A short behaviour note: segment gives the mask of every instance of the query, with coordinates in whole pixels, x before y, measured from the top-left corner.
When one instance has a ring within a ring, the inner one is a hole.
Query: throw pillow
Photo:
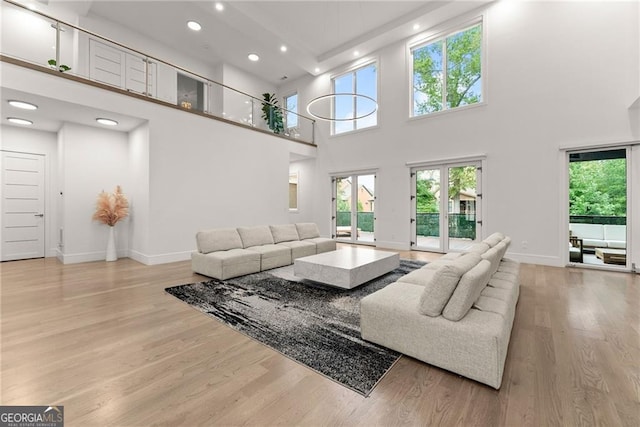
[[[450,299],[444,308],[442,314],[447,319],[453,321],[458,321],[464,317],[477,299],[478,299],[483,289],[488,283],[491,276],[491,263],[487,260],[482,260],[473,268],[462,276]]]
[[[461,277],[459,269],[450,264],[444,265],[437,269],[434,273],[430,280],[426,282],[419,302],[418,309],[421,314],[433,317],[437,317],[441,314],[443,309],[449,300]]]

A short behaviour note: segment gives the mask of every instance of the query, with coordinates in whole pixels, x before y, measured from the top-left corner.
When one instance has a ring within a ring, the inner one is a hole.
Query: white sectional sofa
[[[192,253],[192,270],[197,273],[222,280],[292,264],[295,259],[324,252],[336,250],[336,240],[321,237],[315,223],[298,223],[292,224],[215,229],[199,231],[196,235],[197,251]]]
[[[519,262],[503,259],[511,239],[495,232],[482,242],[473,246],[470,252],[463,254],[452,253],[407,274],[393,283],[361,300],[361,331],[363,339],[379,344],[431,364],[459,374],[498,389],[501,384],[506,356],[519,293]]]
[[[622,225],[592,224],[570,223],[570,230],[573,235],[583,240],[583,247],[588,248],[603,248],[626,249],[626,226]]]

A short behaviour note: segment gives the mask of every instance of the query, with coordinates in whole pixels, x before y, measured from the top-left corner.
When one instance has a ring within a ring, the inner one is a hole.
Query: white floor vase
[[[106,255],[106,261],[116,261],[117,259],[117,254],[115,242],[115,227],[113,226],[109,226],[109,234]]]

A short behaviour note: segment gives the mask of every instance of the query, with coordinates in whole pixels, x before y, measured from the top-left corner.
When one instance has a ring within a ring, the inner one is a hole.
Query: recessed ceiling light
[[[188,21],[187,24],[188,28],[189,28],[194,31],[200,31],[202,27],[201,26],[198,22],[194,21]]]
[[[216,2],[215,7],[216,10],[219,11],[223,11],[224,9],[224,5],[222,3],[218,2]]]
[[[9,100],[8,102],[11,106],[27,110],[35,110],[39,107],[37,105],[26,102],[15,100]]]
[[[11,117],[7,117],[7,120],[12,123],[16,124],[25,125],[33,125],[33,122],[29,120],[19,118]]]
[[[96,118],[96,121],[101,124],[103,125],[110,126],[114,126],[118,125],[118,122],[114,120],[105,118]]]
[[[254,62],[259,60],[259,56],[258,55],[254,53],[250,53],[249,55],[248,53],[248,58],[250,61],[254,61]]]
[[[420,28],[420,24],[417,23],[413,25],[413,29],[416,30],[418,30]]]
[[[355,50],[353,54],[355,55],[353,56],[358,56],[360,54],[359,51]]]
[[[320,68],[317,67],[313,70],[317,73],[320,72]]]
[[[281,51],[282,52],[286,52],[288,49],[286,45],[281,45],[280,49]]]

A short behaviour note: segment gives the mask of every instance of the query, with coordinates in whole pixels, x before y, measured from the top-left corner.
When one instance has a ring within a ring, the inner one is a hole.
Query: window
[[[482,24],[480,23],[461,31],[451,33],[437,40],[432,40],[426,44],[419,45],[411,49],[413,69],[412,86],[412,116],[418,116],[482,102]]]
[[[377,107],[374,102],[377,102],[377,70],[376,63],[372,63],[336,77],[332,79],[333,94],[349,94],[335,96],[333,103],[334,117],[339,120],[334,122],[333,130],[333,134],[338,134],[377,125]],[[353,96],[352,94],[364,95],[374,100],[359,96]],[[373,111],[373,114],[367,114]]]
[[[298,127],[298,95],[299,94],[295,93],[291,95],[284,98],[284,108],[288,111],[285,111],[285,125],[286,129],[290,129]]]

